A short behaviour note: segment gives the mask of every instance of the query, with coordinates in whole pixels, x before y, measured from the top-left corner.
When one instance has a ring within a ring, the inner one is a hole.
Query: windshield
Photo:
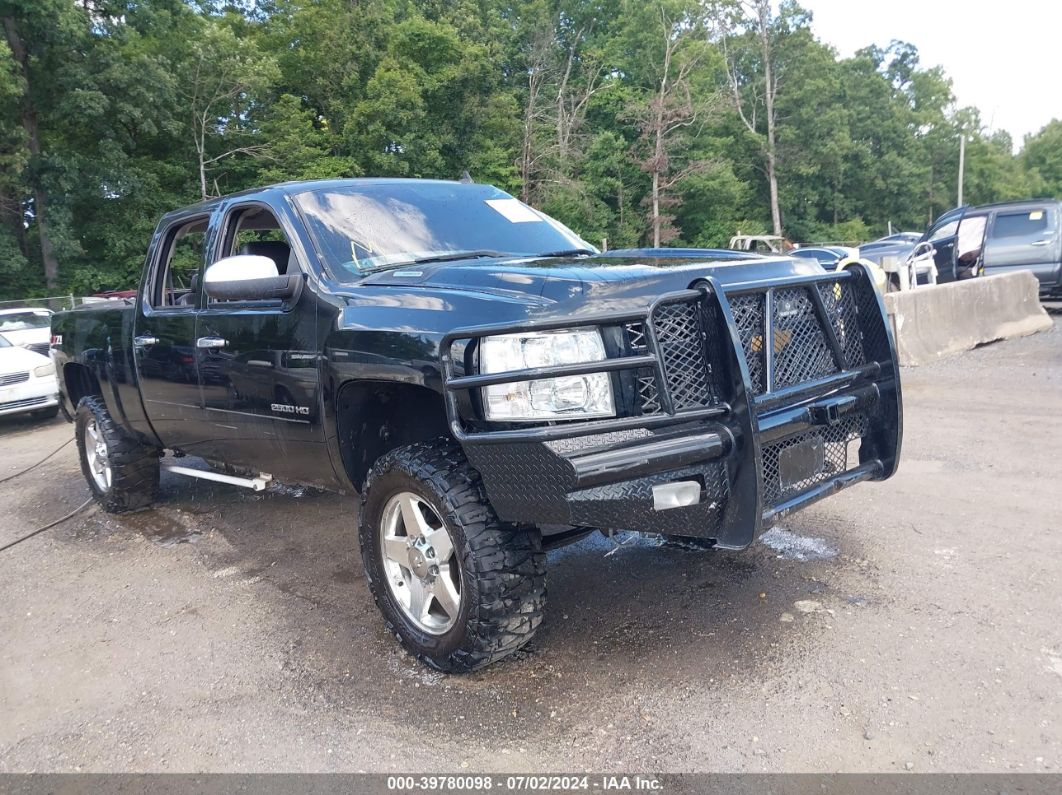
[[[20,331],[38,328],[48,328],[50,324],[50,313],[43,311],[30,311],[4,314],[0,315],[0,332]]]
[[[296,200],[322,257],[332,274],[341,281],[354,281],[371,272],[430,260],[496,256],[529,256],[581,249],[597,251],[561,224],[490,185],[437,182],[389,181],[315,190],[297,195]]]

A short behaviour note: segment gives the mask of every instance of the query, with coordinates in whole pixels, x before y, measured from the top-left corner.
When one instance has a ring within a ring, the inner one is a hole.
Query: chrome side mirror
[[[271,258],[259,255],[241,254],[222,258],[206,268],[203,284],[205,292],[211,299],[228,301],[239,300],[287,300],[295,295],[301,283],[301,275],[297,273],[280,275],[275,263]]]

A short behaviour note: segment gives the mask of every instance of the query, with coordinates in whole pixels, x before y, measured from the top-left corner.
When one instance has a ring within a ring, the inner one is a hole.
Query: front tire
[[[363,489],[358,527],[360,548],[370,591],[389,628],[415,657],[440,671],[456,673],[470,672],[513,653],[529,641],[542,621],[545,598],[545,559],[538,530],[501,523],[488,502],[479,477],[456,444],[442,438],[434,442],[414,444],[391,451],[374,464]]]
[[[81,399],[77,407],[75,418],[75,432],[82,471],[97,503],[108,513],[120,513],[145,509],[151,506],[157,498],[160,471],[158,450],[141,443],[124,432],[109,414],[101,397],[89,396]]]

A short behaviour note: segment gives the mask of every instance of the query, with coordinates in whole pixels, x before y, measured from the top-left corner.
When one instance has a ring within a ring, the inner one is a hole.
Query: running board
[[[254,491],[263,491],[272,479],[272,474],[261,473],[255,478],[245,478],[228,475],[208,470],[203,470],[175,465],[163,465],[163,469],[174,474],[209,480],[252,489]]]

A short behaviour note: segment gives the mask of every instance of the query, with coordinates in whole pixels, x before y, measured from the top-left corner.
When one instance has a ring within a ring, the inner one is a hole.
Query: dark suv
[[[864,247],[860,252],[862,256],[880,264],[883,256],[893,256],[903,259],[918,245],[928,242],[934,247],[939,283],[988,274],[1004,273],[1020,269],[1033,271],[1039,279],[1041,297],[1062,295],[1062,201],[1055,199],[1036,199],[1000,203],[976,207],[966,206],[952,210],[940,216],[923,235],[919,243],[907,245]],[[969,222],[984,230],[981,249],[970,252],[957,251],[960,224]]]

